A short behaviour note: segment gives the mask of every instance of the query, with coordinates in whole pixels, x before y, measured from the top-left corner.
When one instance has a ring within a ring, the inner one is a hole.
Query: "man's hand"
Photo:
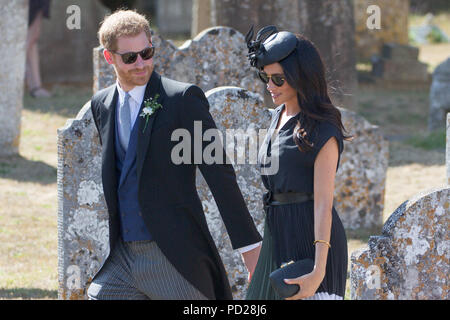
[[[249,273],[248,280],[250,282],[254,272],[259,256],[261,248],[261,244],[255,248],[243,253],[242,254],[244,262]]]

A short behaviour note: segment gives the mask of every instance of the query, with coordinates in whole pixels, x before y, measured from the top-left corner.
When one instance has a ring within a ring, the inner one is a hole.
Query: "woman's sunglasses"
[[[153,47],[148,47],[139,52],[130,52],[124,53],[122,54],[117,52],[111,51],[113,53],[121,56],[123,63],[127,64],[131,64],[135,62],[137,59],[138,53],[142,58],[143,60],[147,60],[151,59],[154,55],[155,51],[155,47],[151,46]]]
[[[259,71],[258,73],[259,77],[263,83],[268,84],[270,79],[271,79],[274,84],[279,87],[280,87],[284,84],[285,80],[284,76],[280,74],[266,75],[268,74],[262,71]]]

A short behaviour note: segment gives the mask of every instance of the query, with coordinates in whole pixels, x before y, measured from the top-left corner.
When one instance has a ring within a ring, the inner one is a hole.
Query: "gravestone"
[[[385,187],[389,153],[389,145],[387,140],[384,136],[380,127],[371,124],[357,113],[340,107],[343,125],[354,138],[352,142],[344,141],[344,150],[341,156],[339,169],[336,175],[334,196],[336,209],[346,229],[377,229],[382,227],[385,193]]]
[[[170,40],[166,40],[159,35],[152,35],[153,46],[157,47],[154,58],[155,70],[166,77],[196,84],[206,91],[216,87],[224,85],[237,86],[253,92],[263,92],[264,86],[258,78],[255,70],[251,68],[246,56],[247,48],[243,35],[232,28],[224,27],[214,27],[203,31],[193,39],[186,41],[179,49]],[[98,47],[94,51],[94,92],[115,83],[115,76],[113,67],[107,63],[103,57],[102,48]]]
[[[93,277],[103,264],[109,253],[109,233],[108,214],[103,192],[103,188],[101,176],[101,148],[97,131],[94,124],[90,107],[90,101],[82,108],[75,119],[68,120],[65,126],[58,130],[58,167],[57,174],[58,196],[58,280],[59,284],[58,293],[59,299],[86,299],[86,284],[91,282]]]
[[[442,129],[445,127],[446,114],[450,111],[450,57],[446,61],[437,66],[433,74],[432,78],[432,82],[430,90],[430,104],[428,125],[428,129],[431,131]]]
[[[450,245],[448,233],[450,218],[450,188],[447,186],[425,191],[406,201],[395,210],[383,226],[382,236],[373,236],[369,238],[368,247],[352,253],[350,278],[351,282],[351,299],[362,300],[449,300],[448,279],[450,272]]]
[[[427,65],[418,60],[419,52],[419,48],[407,45],[402,45],[394,43],[385,43],[382,48],[380,57],[373,60],[373,75],[379,77],[382,82],[389,84],[399,84],[403,83],[414,84],[426,84],[429,80],[427,69]]]
[[[21,120],[21,114],[23,106],[24,81],[26,57],[26,45],[28,22],[28,1],[24,0],[16,1],[2,1],[0,13],[0,27],[2,31],[2,38],[0,42],[0,53],[2,57],[2,66],[0,80],[0,157],[6,156],[17,155],[19,151]]]

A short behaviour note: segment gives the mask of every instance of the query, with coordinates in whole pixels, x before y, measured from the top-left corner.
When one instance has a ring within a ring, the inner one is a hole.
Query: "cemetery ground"
[[[24,98],[19,156],[0,159],[0,299],[57,299],[58,280],[57,233],[57,212],[58,208],[57,189],[57,129],[63,127],[68,118],[74,118],[85,102],[89,100],[92,94],[92,85],[59,84],[51,87],[54,97],[45,99],[33,99],[27,94]],[[400,89],[385,88],[372,84],[359,83],[356,111],[371,123],[380,126],[389,142],[389,163],[386,180],[385,199],[383,222],[403,202],[419,192],[434,187],[444,185],[446,181],[445,156],[445,129],[432,134],[427,133],[427,128],[429,105],[429,88]],[[420,60],[429,64],[431,70],[446,58],[450,48],[450,44],[421,45]],[[379,234],[381,230],[347,230],[349,261],[349,272],[351,252],[366,245],[370,235]],[[350,297],[350,282],[348,278],[347,284],[346,299]]]

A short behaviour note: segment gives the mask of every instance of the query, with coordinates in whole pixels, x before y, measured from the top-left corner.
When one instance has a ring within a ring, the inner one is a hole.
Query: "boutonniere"
[[[152,114],[156,112],[159,108],[163,108],[161,104],[157,102],[158,97],[159,99],[159,94],[157,94],[152,98],[147,98],[144,102],[144,107],[140,115],[140,116],[145,118],[146,122],[143,131],[144,132],[146,128],[149,119]]]

